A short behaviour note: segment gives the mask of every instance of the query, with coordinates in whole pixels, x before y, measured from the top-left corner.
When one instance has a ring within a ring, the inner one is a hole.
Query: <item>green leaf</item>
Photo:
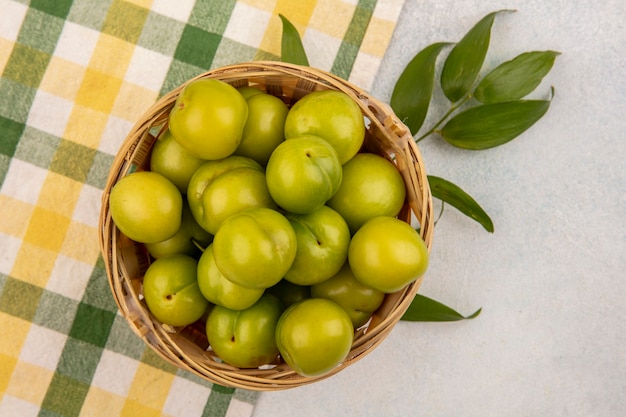
[[[441,87],[446,97],[452,102],[456,102],[471,91],[474,83],[482,67],[490,42],[491,29],[496,15],[505,10],[501,10],[489,14],[482,18],[453,48],[445,61],[441,74]]]
[[[478,316],[481,313],[482,307],[469,316],[464,316],[453,309],[437,301],[419,294],[417,294],[409,307],[400,320],[407,321],[433,322],[456,321],[467,319],[472,319]]]
[[[516,100],[520,99],[531,93],[540,83],[544,77],[548,74],[552,67],[556,57],[561,53],[553,51],[533,51],[519,55],[513,59],[501,64],[484,77],[477,87],[474,93],[474,97],[482,103],[492,103]]]
[[[492,221],[488,215],[476,201],[468,194],[458,186],[447,180],[436,176],[429,175],[428,178],[429,185],[433,196],[454,207],[464,214],[481,224],[488,232],[494,233],[494,226]]]
[[[448,43],[435,43],[425,48],[414,57],[405,68],[396,82],[391,98],[390,104],[395,113],[411,131],[412,135],[416,134],[422,125],[426,116],[432,95],[433,90],[435,67],[437,57],[441,51]]]
[[[309,66],[309,63],[299,34],[297,30],[291,22],[286,17],[281,14],[278,14],[282,22],[283,26],[281,45],[281,61],[298,65]]]
[[[480,105],[466,110],[458,114],[448,121],[441,131],[441,134],[446,141],[459,148],[474,150],[481,150],[501,145],[515,138],[528,129],[546,113],[551,102],[547,100],[519,100],[509,102]]]

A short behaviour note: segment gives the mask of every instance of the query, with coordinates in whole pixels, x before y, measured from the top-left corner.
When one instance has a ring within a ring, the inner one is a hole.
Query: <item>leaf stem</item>
[[[417,144],[418,143],[425,138],[431,134],[436,132],[438,127],[444,123],[449,116],[457,110],[457,109],[471,98],[471,94],[467,94],[450,107],[450,108],[436,124],[429,130],[421,136],[415,140]]]

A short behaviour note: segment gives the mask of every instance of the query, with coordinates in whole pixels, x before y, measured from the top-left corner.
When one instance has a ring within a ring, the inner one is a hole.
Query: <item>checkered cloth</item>
[[[98,219],[102,191],[116,151],[133,124],[153,102],[184,81],[213,67],[258,59],[279,59],[282,26],[277,14],[282,13],[300,30],[312,66],[332,71],[367,90],[372,86],[380,62],[390,39],[404,0],[243,0],[237,1],[127,0],[0,0],[0,417],[57,416],[250,416],[258,393],[214,385],[166,363],[134,335],[113,302],[98,245]]]

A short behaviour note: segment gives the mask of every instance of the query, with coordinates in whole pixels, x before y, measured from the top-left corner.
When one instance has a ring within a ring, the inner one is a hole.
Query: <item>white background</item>
[[[429,173],[454,181],[476,198],[496,223],[494,235],[449,207],[436,227],[431,266],[419,292],[448,304],[466,315],[482,306],[484,312],[475,320],[450,323],[399,323],[382,345],[359,362],[327,380],[292,390],[262,394],[254,413],[255,417],[303,416],[460,416],[464,417],[515,416],[622,416],[626,411],[626,28],[626,4],[622,1],[496,1],[408,0],[372,93],[386,102],[402,69],[419,50],[436,41],[457,41],[486,13],[506,8],[518,11],[496,16],[486,68],[530,50],[555,50],[561,52],[551,72],[533,96],[547,99],[551,85],[557,91],[547,115],[523,135],[498,149],[474,152],[457,150],[434,136],[420,143]],[[444,101],[437,96],[429,120],[444,110]]]

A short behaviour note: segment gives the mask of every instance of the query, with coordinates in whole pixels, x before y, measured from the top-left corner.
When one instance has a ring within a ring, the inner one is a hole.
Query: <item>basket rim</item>
[[[263,391],[270,391],[297,387],[328,378],[364,357],[382,342],[401,318],[420,287],[423,277],[414,281],[398,292],[384,299],[392,304],[384,307],[390,311],[383,317],[374,315],[369,324],[372,328],[356,337],[349,356],[345,362],[328,373],[317,377],[303,377],[288,369],[276,374],[247,370],[229,369],[227,365],[214,370],[195,361],[179,348],[176,341],[161,327],[155,325],[155,320],[148,311],[142,308],[141,302],[124,271],[123,260],[117,250],[119,232],[111,218],[108,208],[108,199],[112,186],[126,174],[144,141],[154,139],[149,133],[150,128],[156,126],[155,122],[167,123],[168,110],[186,85],[200,78],[213,78],[235,80],[247,80],[272,76],[293,78],[313,83],[321,88],[337,89],[346,93],[359,104],[363,113],[373,126],[373,131],[383,132],[390,141],[389,145],[396,154],[396,165],[406,178],[416,183],[422,194],[411,196],[413,202],[405,207],[405,220],[421,212],[420,233],[430,253],[432,245],[434,224],[431,192],[427,180],[422,155],[409,130],[393,112],[390,106],[376,99],[362,89],[331,73],[320,69],[275,61],[253,61],[219,67],[202,73],[188,80],[164,95],[148,108],[127,134],[118,151],[110,169],[102,196],[102,203],[99,219],[99,239],[100,249],[105,261],[108,281],[118,307],[134,332],[163,359],[212,382],[232,387]],[[128,302],[136,304],[131,312]]]

